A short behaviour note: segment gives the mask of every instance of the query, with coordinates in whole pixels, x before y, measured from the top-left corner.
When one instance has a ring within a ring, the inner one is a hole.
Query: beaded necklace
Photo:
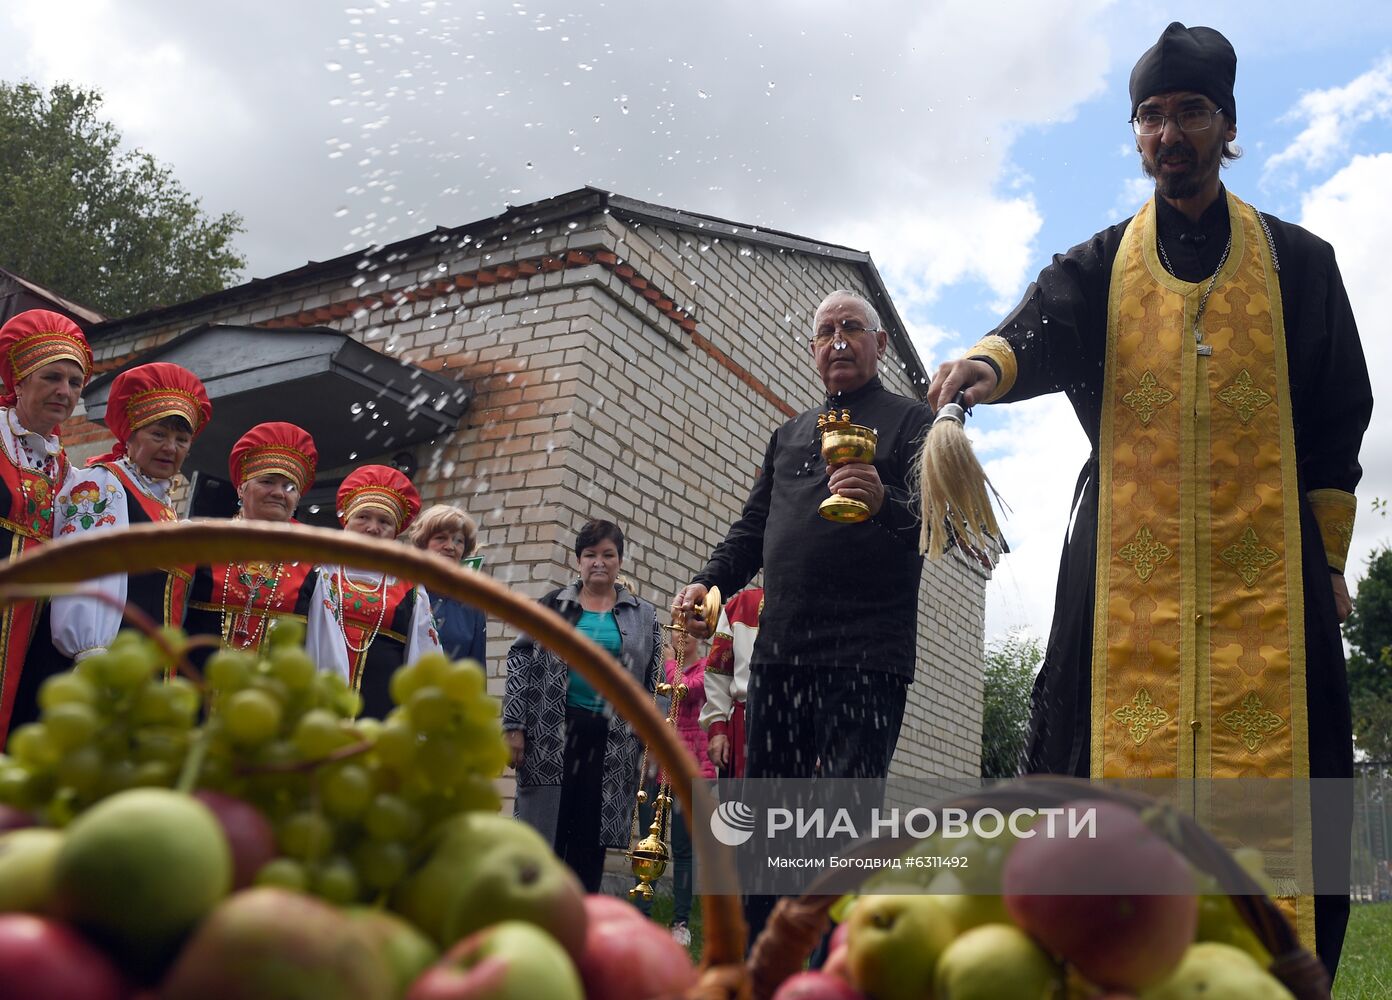
[[[338,597],[335,610],[335,616],[349,653],[360,655],[368,650],[380,631],[385,620],[386,604],[387,574],[382,573],[378,584],[369,588],[363,588],[351,582],[345,574],[342,565],[336,568]],[[348,634],[345,611],[348,588],[368,598],[375,593],[378,597],[378,613],[377,620],[366,640],[360,647],[354,645]],[[359,675],[358,684],[362,681]]]
[[[245,567],[241,564],[227,563],[224,572],[223,601],[227,601],[230,595],[230,583],[233,566],[237,567],[239,580],[247,587],[247,598],[241,614],[233,614],[229,624],[229,612],[225,602],[222,613],[222,631],[227,642],[235,648],[247,649],[258,648],[284,572],[284,562],[276,562],[269,576],[264,572],[265,564],[257,563]],[[268,583],[270,587],[265,609],[255,616],[255,625],[251,624],[253,604],[262,587]]]

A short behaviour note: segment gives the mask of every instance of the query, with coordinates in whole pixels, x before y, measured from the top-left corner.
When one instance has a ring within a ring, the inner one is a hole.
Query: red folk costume
[[[211,419],[212,405],[200,380],[184,367],[158,361],[131,369],[115,377],[108,401],[106,422],[117,441],[110,453],[88,460],[89,472],[60,495],[54,535],[60,538],[143,523],[173,522],[178,518],[169,496],[175,479],[150,476],[128,454],[130,439],[137,431],[173,417],[181,418],[196,439]],[[122,625],[121,606],[138,608],[158,624],[177,627],[183,624],[194,566],[178,565],[135,575],[115,574],[91,585],[113,599],[109,604],[81,594],[61,596],[53,600],[52,629],[55,648],[67,657],[80,658],[108,647]]]
[[[322,669],[338,671],[362,697],[364,714],[379,718],[392,708],[388,685],[394,669],[428,651],[441,649],[431,615],[428,597],[420,587],[389,575],[338,567],[321,567],[315,602],[333,615],[338,627],[339,639],[328,638],[323,649],[310,649]],[[372,465],[357,469],[343,481],[337,494],[339,517],[345,529],[355,513],[372,510],[387,514],[400,536],[420,511],[420,495],[407,477],[391,467]]]
[[[700,725],[707,730],[708,737],[723,735],[729,739],[731,755],[728,776],[743,778],[747,737],[745,721],[745,703],[749,684],[752,653],[764,604],[764,588],[748,588],[738,593],[722,607],[719,621],[706,661],[704,681],[705,704],[699,716]]]
[[[187,626],[188,633],[220,635],[224,647],[259,650],[274,619],[291,616],[306,620],[312,609],[313,565],[307,562],[257,560],[200,567],[196,575]],[[312,486],[319,456],[311,436],[299,426],[284,422],[269,422],[255,426],[238,440],[230,454],[230,476],[239,488],[249,480],[266,475],[280,475],[291,481],[300,497]]]
[[[71,361],[81,368],[84,381],[91,375],[92,355],[81,329],[68,317],[46,310],[30,310],[12,317],[0,330],[0,374],[5,390],[0,399],[0,498],[0,558],[11,560],[53,537],[55,496],[68,474],[68,463],[55,432],[47,436],[23,425],[18,418],[16,389],[20,382],[55,361]],[[0,608],[0,746],[4,743],[20,686],[21,673],[43,601],[16,601]]]

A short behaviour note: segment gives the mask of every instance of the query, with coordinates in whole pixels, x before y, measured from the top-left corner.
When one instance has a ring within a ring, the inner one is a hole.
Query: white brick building
[[[588,517],[603,516],[619,522],[629,538],[624,571],[658,608],[696,571],[740,510],[774,427],[824,398],[805,346],[812,309],[829,290],[857,288],[876,304],[891,340],[882,375],[892,390],[921,396],[925,372],[868,254],[584,189],[455,229],[441,229],[374,251],[317,263],[176,306],[95,326],[89,331],[100,370],[109,371],[171,351],[192,350],[190,367],[207,380],[230,364],[255,362],[186,346],[213,342],[192,332],[211,323],[224,344],[259,343],[288,353],[253,379],[261,388],[214,402],[217,437],[197,444],[190,463],[216,476],[225,465],[225,446],[258,419],[293,419],[312,429],[330,467],[321,462],[320,484],[332,486],[354,465],[372,461],[412,463],[425,502],[457,501],[478,519],[486,571],[533,597],[571,578],[573,533]],[[985,570],[951,557],[924,570],[917,673],[892,773],[907,776],[976,774],[979,759]],[[456,430],[438,423],[405,427],[400,392],[344,380],[344,363],[326,364],[316,389],[288,391],[277,383],[303,344],[333,345],[345,339],[295,333],[310,329],[337,332],[403,363],[436,396],[441,385],[458,387],[438,412],[464,415]],[[500,693],[511,629],[494,621],[489,632],[490,685]],[[77,417],[65,432],[71,451],[81,458],[106,438],[104,429]],[[371,419],[374,395],[398,425],[390,431]],[[105,394],[99,382],[92,403],[98,413]],[[217,331],[219,326],[264,328],[258,331]]]

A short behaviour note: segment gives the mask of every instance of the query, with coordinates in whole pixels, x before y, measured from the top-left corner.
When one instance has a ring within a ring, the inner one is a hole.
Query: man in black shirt
[[[918,550],[920,523],[909,485],[914,459],[933,416],[926,405],[885,389],[876,373],[889,344],[872,304],[854,292],[839,289],[826,297],[814,313],[811,355],[827,392],[826,403],[787,422],[774,433],[744,510],[697,577],[673,599],[672,616],[703,632],[705,623],[692,613],[711,585],[730,595],[742,589],[762,568],[765,593],[746,703],[747,779],[885,778],[898,737],[909,683],[914,676],[918,598],[923,560]],[[831,408],[878,432],[874,464],[845,464],[829,470],[822,456],[817,417]],[[832,522],[819,514],[818,505],[833,493],[866,503],[871,518],[854,524]],[[761,928],[775,899],[757,896],[746,899],[746,917],[752,941]]]
[[[741,515],[703,569],[673,602],[673,615],[688,614],[711,585],[733,595],[763,569],[765,600],[753,654],[748,705],[748,777],[812,777],[865,778],[884,777],[897,740],[908,684],[914,675],[918,594],[922,563],[918,548],[919,522],[908,484],[916,450],[932,417],[926,405],[885,389],[876,373],[889,341],[870,302],[845,290],[831,293],[815,311],[811,355],[827,391],[826,406],[810,410],[782,425],[771,438],[760,473]],[[829,470],[820,453],[819,413],[849,409],[852,421],[878,431],[874,464],[845,464]],[[872,517],[857,524],[836,523],[819,516],[818,504],[832,493],[865,502]]]

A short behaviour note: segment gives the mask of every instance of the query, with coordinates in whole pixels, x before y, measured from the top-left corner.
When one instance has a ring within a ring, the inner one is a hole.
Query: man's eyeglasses
[[[867,328],[857,321],[849,319],[825,322],[818,327],[813,337],[814,344],[823,345],[838,336],[845,337],[852,337],[867,333],[876,333],[880,331]]]
[[[1211,127],[1214,116],[1221,114],[1223,109],[1188,108],[1172,116],[1150,112],[1139,114],[1130,120],[1136,136],[1148,136],[1161,133],[1167,120],[1173,119],[1182,132],[1198,132],[1206,130]]]

